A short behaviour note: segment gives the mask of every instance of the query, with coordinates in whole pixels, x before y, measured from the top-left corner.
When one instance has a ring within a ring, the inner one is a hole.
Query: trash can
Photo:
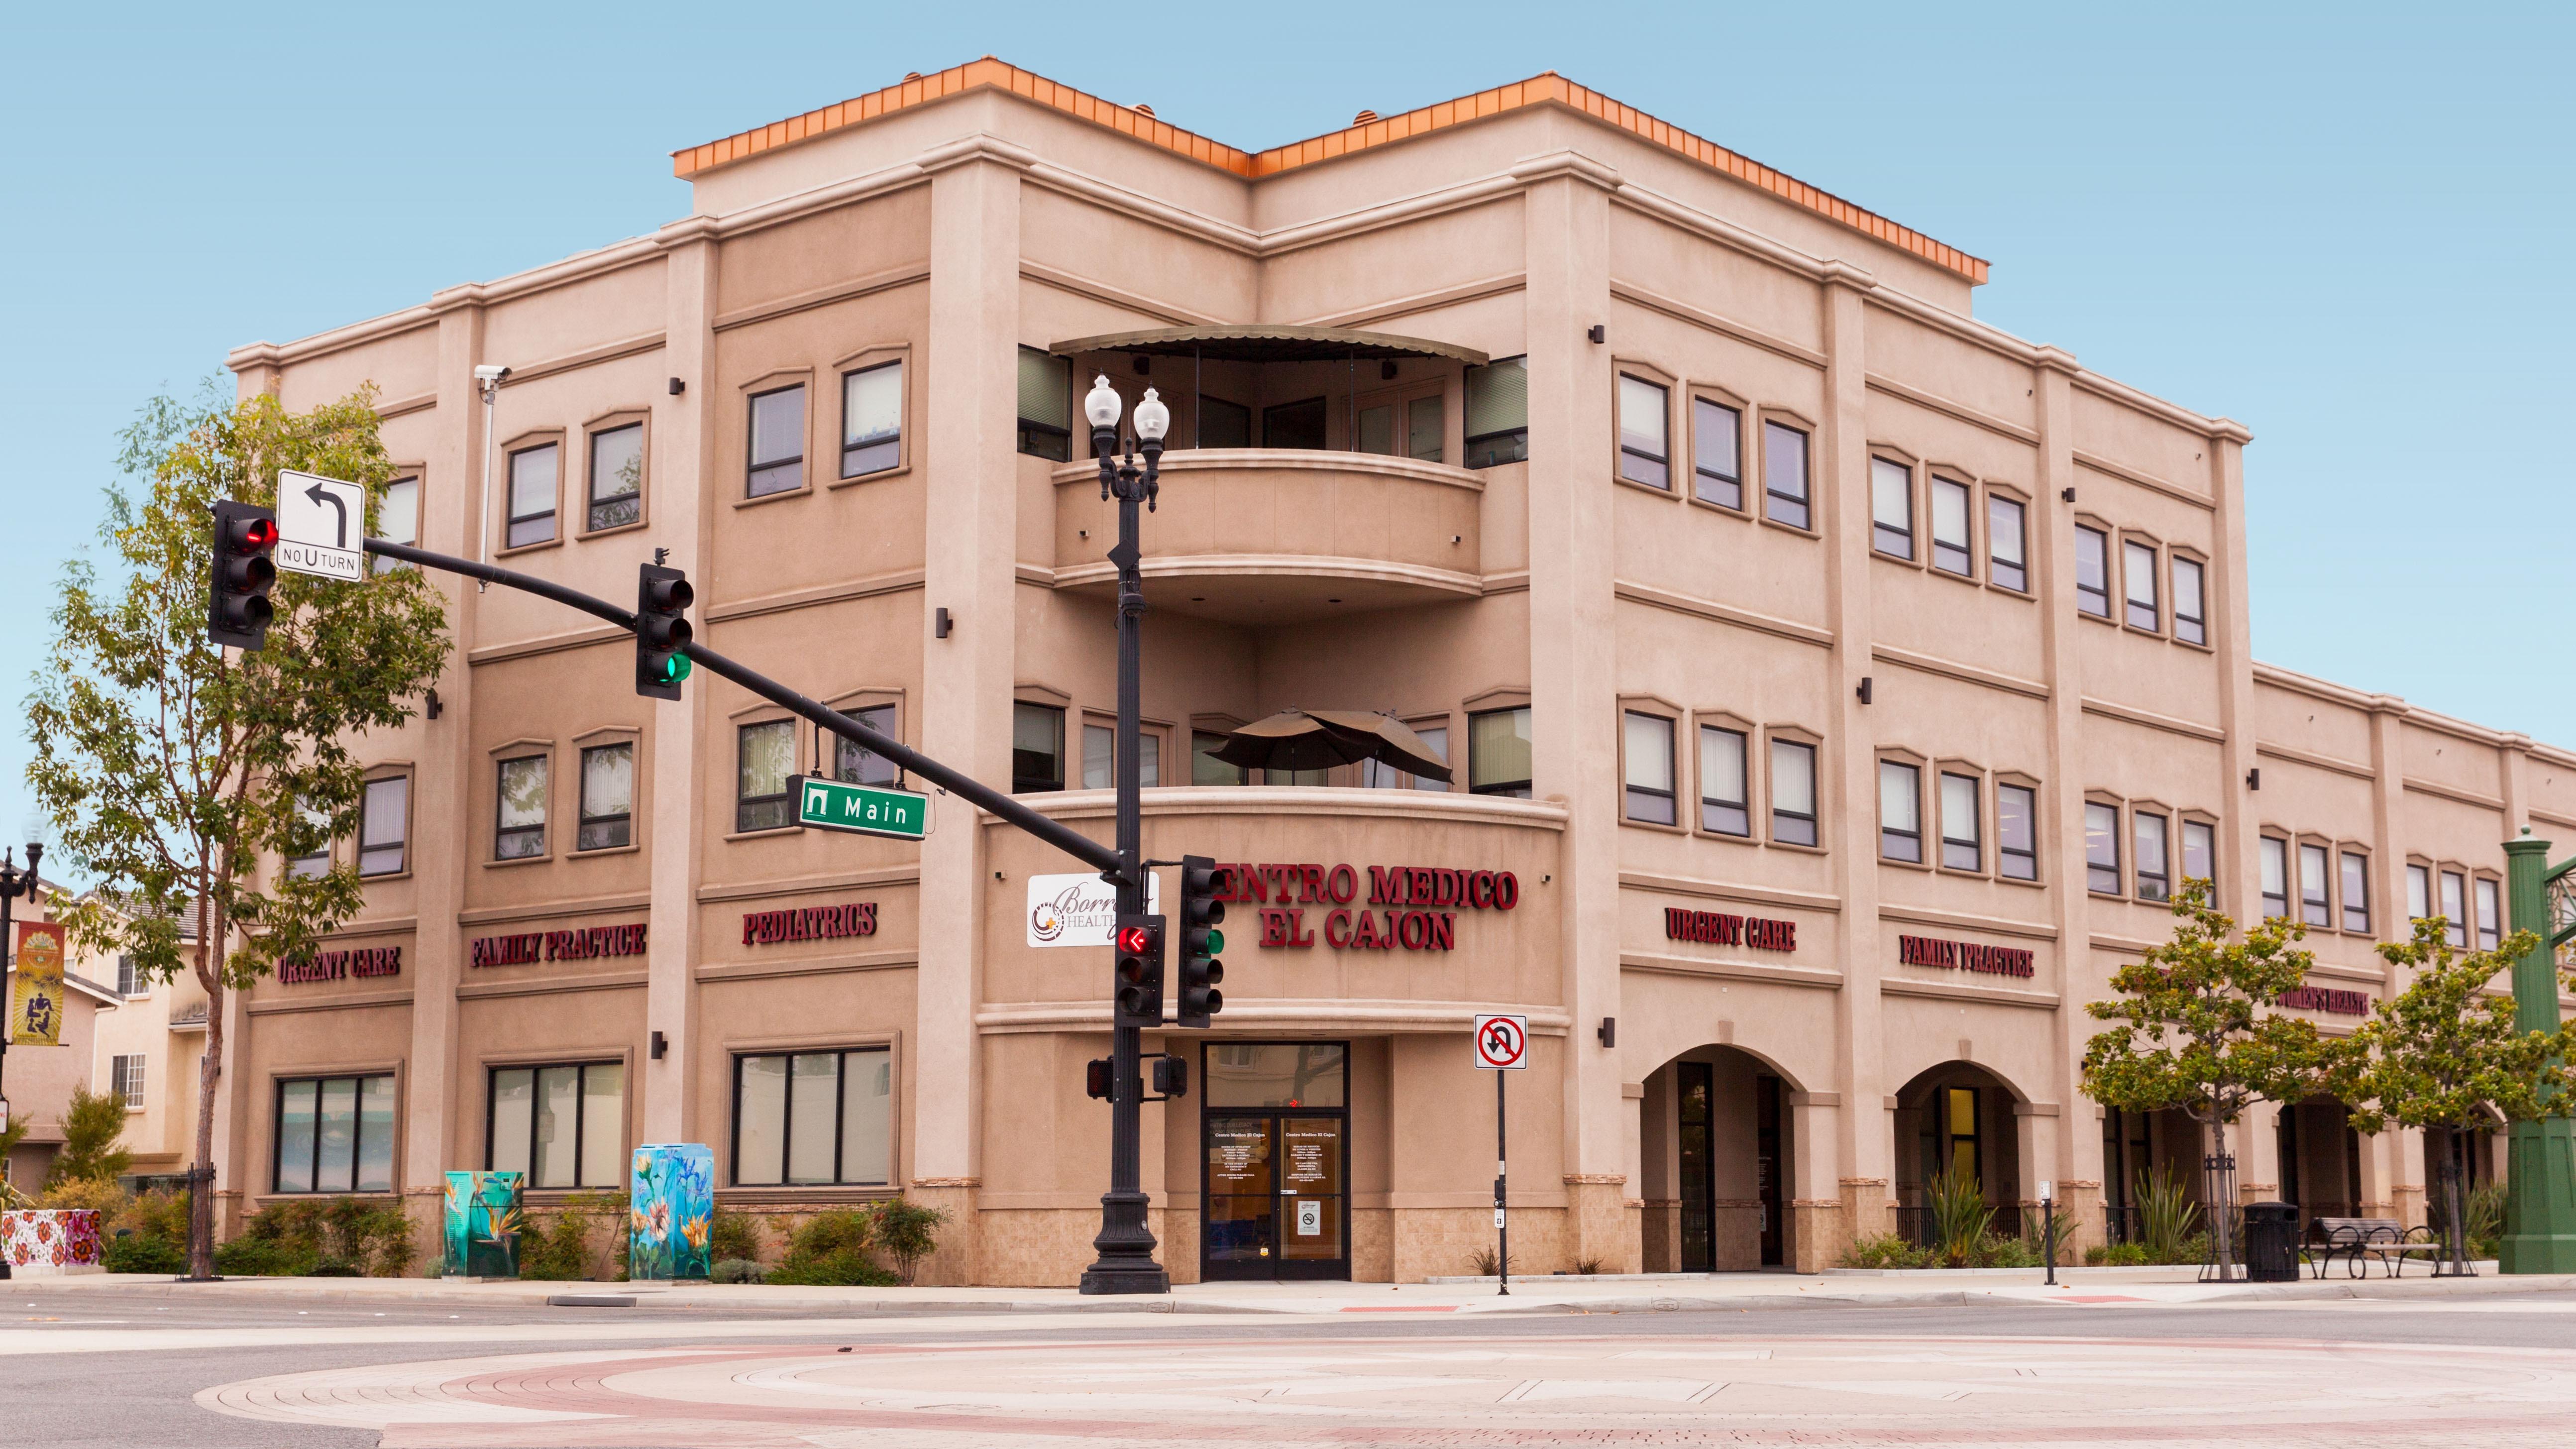
[[[2247,1204],[2243,1209],[2243,1249],[2248,1282],[2294,1282],[2299,1278],[2298,1236],[2300,1209],[2294,1204],[2274,1201]]]

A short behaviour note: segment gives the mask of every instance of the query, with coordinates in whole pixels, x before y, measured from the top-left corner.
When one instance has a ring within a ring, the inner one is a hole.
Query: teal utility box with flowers
[[[524,1221],[521,1197],[525,1174],[515,1171],[450,1171],[445,1174],[442,1275],[447,1277],[514,1278],[518,1275],[518,1248]]]
[[[643,1144],[633,1154],[630,1190],[630,1232],[629,1277],[632,1281],[708,1280],[711,1272],[709,1233],[713,1208],[711,1148],[703,1144]]]

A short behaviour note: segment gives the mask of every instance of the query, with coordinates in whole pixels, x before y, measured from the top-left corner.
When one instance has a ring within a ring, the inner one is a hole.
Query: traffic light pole
[[[2562,1114],[2512,1124],[2508,1130],[2508,1186],[2506,1228],[2499,1249],[2499,1271],[2508,1274],[2560,1274],[2576,1272],[2576,1121]],[[2527,826],[2521,836],[2505,844],[2511,929],[2535,933],[2539,945],[2512,966],[2517,1030],[2552,1031],[2560,1025],[2558,953],[2576,934],[2576,925],[2563,924],[2556,896],[2568,888],[2576,860],[2549,865],[2549,843],[2531,838]]]
[[[1128,874],[1129,855],[1106,847],[980,782],[762,674],[692,641],[681,650],[692,662],[884,758],[1114,878]],[[527,592],[581,610],[631,632],[639,626],[637,614],[580,591],[514,571],[370,537],[363,542],[367,552]],[[1121,813],[1123,839],[1128,816]]]
[[[1120,536],[1108,557],[1118,568],[1115,810],[1117,910],[1122,918],[1147,911],[1149,899],[1141,854],[1140,685],[1140,623],[1147,608],[1141,588],[1139,504],[1150,503],[1156,492],[1161,439],[1153,435],[1143,439],[1144,465],[1137,467],[1133,451],[1119,461],[1114,424],[1094,429],[1094,440],[1104,494],[1117,498]],[[1083,1273],[1079,1287],[1083,1294],[1169,1293],[1169,1275],[1153,1256],[1157,1244],[1148,1224],[1149,1199],[1141,1187],[1141,1029],[1113,1011],[1110,1187],[1102,1198],[1102,1226],[1094,1241],[1098,1259]]]

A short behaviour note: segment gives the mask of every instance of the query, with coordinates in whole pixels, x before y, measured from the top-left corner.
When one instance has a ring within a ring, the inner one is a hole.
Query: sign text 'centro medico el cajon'
[[[1306,923],[1304,906],[1321,906],[1322,944],[1335,949],[1454,950],[1456,919],[1461,910],[1512,911],[1521,896],[1514,872],[1415,866],[1368,866],[1367,900],[1359,901],[1359,870],[1350,864],[1288,863],[1234,863],[1218,866],[1227,886],[1215,899],[1257,906],[1260,946],[1307,948],[1317,944],[1318,931]]]

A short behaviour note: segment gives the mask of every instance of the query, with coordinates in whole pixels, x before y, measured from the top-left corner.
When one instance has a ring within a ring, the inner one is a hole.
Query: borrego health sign
[[[1117,914],[1116,888],[1093,873],[1034,874],[1028,878],[1026,912],[1027,944],[1032,947],[1109,946]],[[1147,872],[1148,913],[1159,913],[1159,874]]]

